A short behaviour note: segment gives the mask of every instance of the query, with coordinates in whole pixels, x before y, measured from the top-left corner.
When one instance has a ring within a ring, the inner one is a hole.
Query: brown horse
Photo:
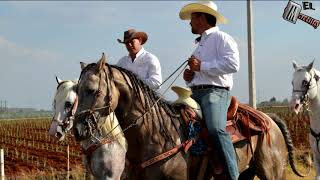
[[[124,69],[114,66],[105,63],[104,54],[98,63],[93,63],[88,65],[82,70],[78,87],[79,102],[77,116],[75,124],[87,121],[92,121],[94,116],[105,116],[114,111],[125,134],[128,144],[127,158],[131,165],[128,173],[131,179],[174,179],[178,180],[197,179],[193,177],[189,177],[190,158],[189,153],[181,151],[167,158],[145,167],[142,163],[179,145],[187,140],[185,133],[183,122],[177,110],[169,103],[159,98],[159,96],[132,73]],[[234,144],[238,157],[238,165],[240,174],[240,179],[253,179],[256,174],[260,179],[271,180],[276,180],[285,179],[285,171],[287,164],[289,152],[289,161],[292,168],[297,173],[296,169],[293,162],[293,147],[289,133],[285,124],[279,119],[275,117],[273,121],[269,116],[270,123],[269,138],[265,138],[261,135],[251,136],[252,154],[247,141],[241,141]],[[77,129],[75,133],[78,138],[87,136],[88,132]],[[266,139],[270,140],[269,144]]]

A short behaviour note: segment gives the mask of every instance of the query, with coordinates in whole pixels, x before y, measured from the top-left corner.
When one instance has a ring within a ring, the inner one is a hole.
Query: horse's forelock
[[[88,72],[89,71],[94,72],[92,73],[96,74],[100,73],[103,69],[103,68],[101,70],[101,65],[100,65],[97,63],[90,63],[92,64],[88,64],[84,69],[83,68],[80,74],[79,81],[80,82],[84,74]],[[110,67],[111,66],[107,63],[104,64],[106,65],[102,67]]]

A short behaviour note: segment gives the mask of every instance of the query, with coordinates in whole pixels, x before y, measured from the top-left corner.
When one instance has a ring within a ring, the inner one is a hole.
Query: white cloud
[[[54,60],[59,59],[59,55],[55,53],[51,52],[47,50],[42,49],[28,48],[20,46],[15,43],[8,40],[4,37],[1,37],[0,35],[0,57],[1,59],[5,57],[5,59],[8,58],[12,58],[13,60],[17,58],[34,60],[39,61],[50,61]]]

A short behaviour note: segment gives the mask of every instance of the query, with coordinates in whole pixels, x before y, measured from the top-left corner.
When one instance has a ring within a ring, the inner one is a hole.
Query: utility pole
[[[253,20],[252,13],[252,0],[247,0],[247,19],[248,45],[248,66],[249,84],[249,105],[256,109],[256,89],[255,74],[255,70],[254,51],[252,25]]]

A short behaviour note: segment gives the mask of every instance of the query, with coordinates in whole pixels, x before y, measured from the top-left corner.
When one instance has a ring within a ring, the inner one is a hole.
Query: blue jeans
[[[236,156],[234,148],[230,137],[226,130],[227,111],[229,106],[231,97],[230,92],[224,89],[212,88],[207,89],[194,90],[192,96],[200,105],[202,109],[203,114],[209,133],[209,137],[217,152],[219,157],[225,164],[229,174],[229,177],[233,180],[238,179],[239,175]]]

